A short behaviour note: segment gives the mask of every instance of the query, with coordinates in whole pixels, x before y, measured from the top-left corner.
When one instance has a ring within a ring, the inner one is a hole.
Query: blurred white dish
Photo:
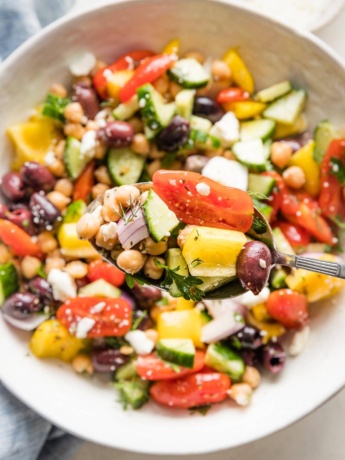
[[[321,119],[328,118],[337,125],[344,123],[345,87],[345,67],[337,56],[319,40],[307,33],[293,30],[282,24],[243,7],[243,2],[196,0],[147,0],[128,2],[116,1],[60,20],[26,43],[7,60],[0,69],[0,102],[2,110],[0,121],[0,150],[1,154],[0,175],[6,171],[11,160],[12,150],[5,133],[6,126],[26,118],[27,114],[45,95],[52,81],[70,82],[68,63],[72,57],[83,51],[91,51],[99,58],[109,62],[127,50],[138,48],[152,48],[159,51],[168,40],[179,36],[184,50],[200,48],[208,55],[220,56],[231,46],[238,47],[254,76],[259,89],[289,77],[297,85],[307,88],[309,93],[308,116],[312,127]],[[343,338],[345,327],[345,311],[342,305],[345,299],[344,295],[321,306],[312,306],[312,331],[309,343],[303,354],[289,361],[283,373],[277,378],[266,378],[255,394],[252,405],[246,409],[237,408],[229,401],[211,410],[205,418],[199,415],[191,416],[187,411],[167,410],[152,403],[139,411],[124,411],[116,402],[117,396],[111,385],[95,380],[89,380],[76,376],[69,366],[49,360],[40,361],[28,355],[29,334],[16,331],[0,319],[0,379],[13,393],[40,414],[65,430],[92,441],[113,447],[152,454],[175,454],[204,453],[237,446],[265,436],[283,428],[309,413],[337,392],[345,384],[345,342]]]

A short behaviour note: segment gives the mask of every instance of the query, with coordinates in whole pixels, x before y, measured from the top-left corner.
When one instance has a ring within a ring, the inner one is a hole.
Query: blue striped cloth
[[[0,460],[67,460],[72,458],[81,441],[73,436],[66,434],[33,412],[8,392],[0,383]],[[66,13],[75,0],[0,0],[0,60],[4,59],[17,47],[32,35],[54,20]]]

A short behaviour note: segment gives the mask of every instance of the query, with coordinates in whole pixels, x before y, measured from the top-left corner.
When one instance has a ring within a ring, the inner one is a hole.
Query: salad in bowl
[[[230,399],[242,406],[247,406],[264,373],[280,374],[289,355],[297,355],[305,348],[312,325],[309,314],[314,302],[330,297],[344,288],[344,281],[322,274],[275,266],[270,273],[265,255],[259,258],[257,267],[250,267],[254,286],[245,294],[241,282],[240,254],[246,244],[253,241],[249,231],[255,227],[254,206],[271,223],[277,249],[287,254],[302,253],[326,261],[337,261],[344,213],[345,141],[331,122],[322,120],[317,126],[309,126],[305,111],[308,88],[295,87],[288,79],[254,91],[254,79],[239,53],[231,47],[222,58],[210,58],[195,50],[181,55],[179,40],[173,40],[157,53],[151,50],[133,50],[115,58],[113,63],[101,62],[89,51],[79,56],[70,64],[70,87],[53,82],[45,100],[35,108],[27,121],[7,127],[16,152],[10,171],[3,176],[0,189],[4,199],[0,209],[0,285],[2,318],[13,327],[32,332],[29,350],[38,359],[55,358],[70,363],[77,374],[89,376],[103,374],[112,382],[124,407],[140,408],[151,399],[160,406],[205,411],[212,405]],[[231,282],[239,285],[239,297],[213,301],[212,291]],[[98,198],[98,205],[91,210],[87,205]],[[118,266],[102,260],[100,253]]]

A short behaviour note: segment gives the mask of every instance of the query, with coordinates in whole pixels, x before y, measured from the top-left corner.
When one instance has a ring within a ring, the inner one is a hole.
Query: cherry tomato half
[[[31,236],[22,229],[13,223],[9,221],[4,219],[0,219],[0,240],[8,246],[10,247],[14,254],[22,257],[27,256],[33,256],[40,257],[42,254],[40,248],[37,243],[32,240]]]
[[[150,394],[153,399],[160,404],[170,407],[181,408],[190,408],[206,404],[210,404],[226,400],[231,384],[230,378],[223,374],[213,372],[211,373],[198,373],[174,380],[157,382],[152,385],[150,389]]]
[[[217,102],[223,104],[221,103],[230,102],[248,100],[250,99],[250,93],[246,91],[241,88],[235,87],[230,87],[220,91],[217,97]]]
[[[293,329],[303,327],[308,321],[308,302],[306,296],[288,289],[281,289],[271,293],[266,302],[266,307],[269,314],[275,319],[281,323],[284,327]]]
[[[250,228],[252,224],[254,210],[252,201],[249,195],[245,192],[239,189],[224,186],[195,172],[159,170],[155,172],[152,179],[153,183],[153,189],[182,222],[187,224],[198,225],[234,230],[242,232],[247,232]]]
[[[115,286],[120,287],[124,283],[125,279],[125,274],[117,268],[109,263],[97,260],[89,264],[88,269],[88,279],[92,282],[97,280],[102,279]]]
[[[72,332],[76,331],[79,321],[84,318],[90,318],[96,322],[87,333],[87,337],[91,338],[111,336],[123,336],[130,330],[132,321],[131,314],[131,308],[129,304],[125,299],[119,298],[83,297],[78,297],[69,300],[58,309],[56,314],[58,321]],[[104,304],[102,309],[100,304]]]
[[[298,248],[307,246],[310,242],[310,235],[307,230],[302,227],[298,225],[287,222],[283,222],[279,221],[275,226],[279,227],[289,242],[294,248]]]

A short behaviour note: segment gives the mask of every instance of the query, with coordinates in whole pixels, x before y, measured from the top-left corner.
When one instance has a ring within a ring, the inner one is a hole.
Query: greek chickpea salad
[[[70,363],[76,373],[85,376],[104,373],[112,382],[124,407],[139,409],[151,398],[160,405],[206,412],[212,404],[231,399],[240,405],[247,406],[264,372],[281,373],[288,355],[297,355],[305,348],[310,331],[309,311],[313,303],[338,293],[345,281],[316,273],[276,266],[270,271],[269,250],[255,249],[260,242],[251,239],[247,233],[263,231],[254,216],[254,206],[271,223],[277,249],[287,253],[304,253],[330,262],[338,257],[340,233],[344,226],[345,142],[334,125],[324,120],[310,130],[304,110],[308,93],[287,80],[258,90],[249,69],[235,49],[229,49],[221,59],[212,59],[194,50],[181,56],[179,42],[176,38],[157,54],[150,50],[135,50],[118,57],[110,64],[102,62],[89,52],[78,55],[70,65],[70,88],[55,82],[27,120],[7,128],[16,152],[11,171],[3,175],[0,189],[5,201],[0,206],[0,298],[2,318],[13,327],[32,332],[28,348],[37,359],[54,358]],[[213,290],[235,281],[250,289],[234,299],[205,300]],[[243,253],[254,248],[255,262],[243,264]],[[99,253],[115,262],[115,266],[103,261]],[[98,206],[87,208],[90,202],[98,198]]]

